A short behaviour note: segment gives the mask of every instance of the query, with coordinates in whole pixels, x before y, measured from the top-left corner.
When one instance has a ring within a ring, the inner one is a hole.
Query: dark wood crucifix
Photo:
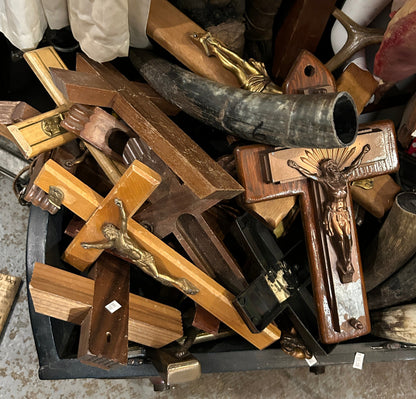
[[[330,237],[332,245],[336,252],[337,258],[336,264],[340,279],[344,283],[352,282],[354,270],[351,260],[352,244],[352,222],[350,213],[347,207],[348,185],[349,176],[361,165],[364,155],[370,151],[370,145],[366,144],[363,148],[360,153],[349,166],[341,170],[339,165],[341,161],[325,157],[313,168],[317,169],[317,173],[313,173],[307,169],[299,165],[293,160],[288,160],[287,165],[297,170],[304,176],[319,183],[321,186],[325,197],[321,211],[324,218],[323,222],[326,235]],[[306,158],[303,162],[307,163]]]
[[[311,276],[318,316],[321,338],[324,343],[334,343],[364,335],[370,332],[370,325],[357,240],[357,236],[349,187],[350,182],[393,172],[399,167],[393,126],[391,122],[383,121],[361,127],[356,142],[351,146],[344,149],[281,149],[275,150],[266,146],[249,146],[236,149],[237,165],[243,184],[246,188],[246,202],[253,202],[295,195],[299,195],[311,271]]]

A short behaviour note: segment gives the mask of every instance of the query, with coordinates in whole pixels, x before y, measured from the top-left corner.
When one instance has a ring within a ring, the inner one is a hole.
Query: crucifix
[[[153,169],[163,177],[160,185],[149,198],[150,205],[135,215],[134,219],[143,224],[161,239],[165,238],[168,234],[173,233],[195,264],[202,270],[236,294],[246,287],[246,282],[237,264],[220,239],[204,218],[203,213],[220,202],[220,198],[198,198],[188,186],[181,183],[175,175],[157,155],[138,137],[122,122],[98,107],[87,106],[78,104],[71,107],[62,124],[67,130],[82,138],[92,145],[100,149],[109,156],[116,159],[122,156],[112,149],[117,147],[123,150],[123,160],[128,164],[137,159]],[[109,143],[114,144],[110,149]]]
[[[251,333],[232,305],[234,296],[221,286],[139,224],[131,219],[131,216],[144,200],[159,179],[155,173],[137,161],[133,162],[118,183],[104,199],[68,172],[52,161],[48,161],[37,177],[35,184],[47,192],[50,186],[58,187],[62,191],[63,204],[87,222],[65,252],[65,259],[74,266],[83,270],[96,260],[103,250],[95,249],[84,249],[80,244],[84,242],[95,242],[104,240],[100,230],[103,224],[111,223],[115,226],[119,226],[119,207],[113,202],[116,198],[122,200],[126,210],[128,234],[137,242],[140,247],[152,255],[159,272],[177,278],[184,278],[199,290],[197,294],[189,295],[192,299],[258,348],[264,348],[278,339],[280,335],[278,329],[272,325],[268,326],[262,333],[256,334]],[[137,181],[134,186],[129,181]],[[182,287],[176,286],[183,291]]]
[[[246,189],[246,202],[253,202],[299,194],[303,222],[307,243],[312,283],[317,309],[321,338],[324,343],[333,343],[357,337],[369,333],[370,326],[360,259],[349,186],[351,181],[394,172],[399,167],[393,126],[391,122],[383,121],[361,127],[357,140],[353,145],[344,149],[323,150],[319,149],[284,149],[273,150],[265,146],[248,146],[237,149],[236,153],[238,170]]]

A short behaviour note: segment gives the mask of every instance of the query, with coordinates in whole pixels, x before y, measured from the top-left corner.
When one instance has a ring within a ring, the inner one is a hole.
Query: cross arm
[[[94,105],[104,107],[112,107],[117,91],[100,76],[96,74],[55,68],[50,68],[50,72],[52,77],[53,82],[66,99],[74,103],[78,103],[90,105]]]

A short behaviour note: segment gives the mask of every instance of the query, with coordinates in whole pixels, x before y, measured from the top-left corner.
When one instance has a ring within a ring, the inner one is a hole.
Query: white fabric
[[[66,0],[42,0],[42,4],[47,21],[48,24],[51,29],[60,29],[65,27],[69,25],[67,2]]]
[[[147,23],[150,7],[151,0],[128,0],[128,10],[129,8],[128,17],[130,37],[130,46],[138,48],[146,48],[150,46],[150,43],[147,37],[146,33],[146,29]]]
[[[141,48],[149,47],[150,43],[146,35],[146,27],[150,6],[150,0],[0,0],[0,29],[15,47],[25,51],[36,48],[42,38],[47,25],[52,29],[61,29],[69,24],[75,38],[80,44],[81,49],[91,58],[99,62],[103,62],[128,55],[129,46]]]
[[[36,48],[41,39],[46,28],[47,24],[42,5],[40,0],[0,0],[0,29],[14,46],[22,50],[26,50]]]
[[[127,0],[103,0],[99,1],[81,0],[68,0],[69,17],[71,29],[75,38],[80,44],[81,48],[89,57],[101,62],[108,61],[117,57],[128,55],[129,41],[128,16],[128,7]]]

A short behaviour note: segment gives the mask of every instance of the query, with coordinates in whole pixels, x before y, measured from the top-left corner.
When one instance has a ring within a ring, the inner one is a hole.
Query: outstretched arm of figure
[[[360,153],[354,160],[349,167],[347,167],[341,172],[347,176],[349,176],[355,169],[359,167],[366,153],[368,153],[370,150],[370,146],[371,145],[367,144],[362,148],[362,150]]]
[[[306,177],[316,181],[319,181],[318,175],[310,172],[306,169],[298,165],[295,161],[291,160],[288,160],[287,162],[288,166],[297,170],[303,175]]]
[[[117,206],[119,207],[120,215],[120,219],[121,223],[120,230],[122,234],[128,233],[127,232],[127,218],[123,203],[121,199],[116,198],[114,201]]]
[[[112,249],[114,244],[113,241],[103,240],[105,241],[86,243],[87,242],[82,242],[81,245],[84,249],[91,249],[89,248],[96,249]]]

